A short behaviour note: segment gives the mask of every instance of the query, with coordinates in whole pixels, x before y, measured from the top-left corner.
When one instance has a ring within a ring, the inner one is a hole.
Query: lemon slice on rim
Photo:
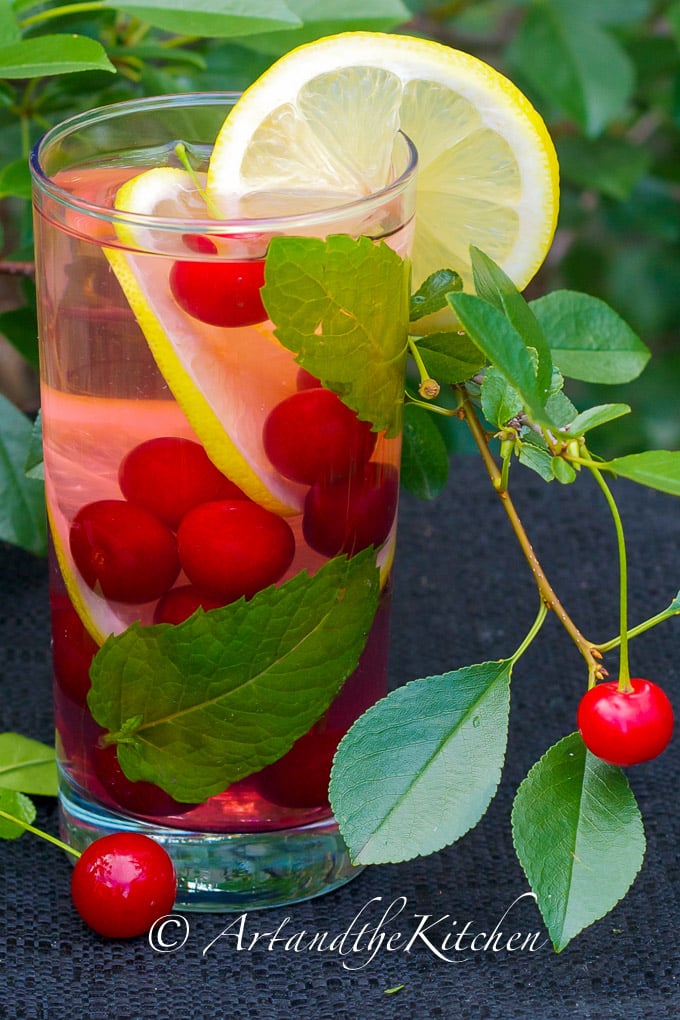
[[[262,444],[262,420],[274,406],[295,390],[298,367],[289,352],[280,346],[263,327],[248,326],[226,329],[200,321],[186,313],[173,298],[168,277],[174,260],[147,254],[157,249],[152,225],[124,222],[117,225],[118,236],[131,250],[108,248],[104,251],[150,348],[157,365],[184,414],[214,464],[252,499],[273,512],[288,515],[300,512],[306,488],[280,476],[268,460]],[[132,214],[180,218],[206,216],[204,203],[196,199],[196,189],[187,171],[169,167],[157,167],[128,180],[116,193],[116,208]],[[193,254],[177,235],[178,253],[189,259]],[[265,377],[261,370],[263,362],[270,367]],[[259,407],[259,417],[251,411],[253,406]]]
[[[557,161],[553,144],[540,116],[513,83],[479,59],[436,42],[404,36],[356,31],[329,37],[299,47],[278,60],[243,95],[228,117],[215,143],[207,178],[207,193],[218,208],[227,209],[235,196],[257,203],[268,192],[326,192],[357,197],[388,183],[395,132],[400,128],[413,140],[419,153],[417,213],[413,258],[415,287],[436,269],[447,268],[460,272],[467,290],[473,286],[469,250],[472,243],[498,262],[519,288],[525,287],[545,258],[556,227],[559,189]]]

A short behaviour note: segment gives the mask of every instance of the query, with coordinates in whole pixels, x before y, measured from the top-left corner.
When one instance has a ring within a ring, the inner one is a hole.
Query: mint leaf
[[[517,792],[512,814],[513,835],[516,852],[533,890],[556,951],[560,951],[583,929],[610,911],[626,893],[641,867],[645,849],[645,840],[642,821],[634,796],[622,771],[602,762],[587,751],[578,733],[573,733],[552,746],[530,771]]]
[[[0,786],[27,794],[57,796],[57,773],[54,748],[17,733],[5,732],[0,735]]]
[[[498,786],[505,754],[509,709],[509,686],[512,664],[509,659],[464,667],[448,673],[408,683],[374,705],[355,722],[338,747],[331,776],[330,789],[331,806],[355,864],[398,862],[437,851],[467,833],[483,816]]]
[[[12,819],[19,819],[28,823],[32,824],[36,816],[36,810],[31,800],[20,792],[0,786],[0,839],[16,839],[27,830]],[[10,818],[4,817],[4,815],[13,816]]]
[[[377,606],[379,579],[374,550],[368,549],[351,558],[338,557],[325,564],[313,578],[303,571],[278,588],[273,587],[209,613],[199,612],[180,625],[133,626],[119,636],[109,638],[93,660],[88,704],[95,719],[117,744],[121,767],[130,780],[151,780],[179,800],[199,802],[225,789],[228,785],[278,759],[322,715],[358,662]]]
[[[377,432],[385,428],[388,436],[398,435],[403,403],[409,296],[409,265],[384,243],[376,244],[366,237],[354,240],[342,234],[323,240],[315,238],[273,237],[267,254],[263,300],[280,342],[297,355],[297,361],[343,399],[363,420],[370,421]]]
[[[84,36],[63,33],[17,40],[11,44],[0,47],[0,78],[13,79],[24,79],[96,69],[115,73],[116,69],[109,60],[105,50],[99,42]]]
[[[602,300],[580,292],[562,290],[553,292],[531,302],[530,306],[549,340],[554,362],[565,376],[587,382],[614,384],[625,383],[634,379],[642,372],[650,357],[650,351],[621,317]]]
[[[455,271],[443,269],[431,274],[410,297],[410,321],[414,322],[423,317],[437,312],[447,307],[447,293],[461,291],[463,284],[460,275]]]

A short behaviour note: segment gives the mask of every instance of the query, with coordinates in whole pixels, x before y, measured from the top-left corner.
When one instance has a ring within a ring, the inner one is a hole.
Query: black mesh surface
[[[480,825],[457,844],[430,858],[368,869],[341,890],[307,903],[246,916],[185,914],[190,933],[177,952],[155,952],[144,939],[111,943],[86,930],[72,911],[69,895],[70,866],[64,854],[30,835],[1,844],[0,1017],[27,1020],[83,1017],[89,1020],[205,1020],[229,1018],[356,1020],[405,1017],[483,1020],[675,1020],[680,1010],[679,892],[677,791],[680,783],[680,740],[658,759],[628,773],[646,822],[648,849],[644,867],[625,901],[556,956],[550,947],[536,906],[524,894],[529,890],[512,848],[509,819],[513,793],[528,769],[555,740],[574,729],[575,706],[585,683],[581,659],[555,620],[551,618],[515,672],[508,758],[498,794]],[[507,656],[513,652],[537,611],[537,594],[506,520],[476,458],[455,460],[448,492],[433,505],[402,498],[393,616],[392,679],[395,684],[469,663]],[[617,630],[617,568],[613,529],[599,491],[585,479],[570,488],[524,478],[518,479],[516,498],[545,568],[582,631],[600,641]],[[51,741],[46,565],[12,548],[0,547],[0,728]],[[667,606],[680,585],[680,514],[677,500],[623,483],[615,483],[630,543],[631,621],[638,621]],[[432,945],[454,926],[491,934],[499,921],[503,930],[538,934],[534,950],[508,951],[505,944],[478,951],[453,951],[446,962],[421,938],[406,953],[401,949],[352,952],[350,935],[336,951],[307,950],[302,932],[340,936],[360,916],[374,926],[393,903],[404,908],[389,930],[415,933],[423,915],[443,920],[429,932]],[[673,620],[636,639],[631,646],[633,672],[662,683],[680,710],[680,621]],[[56,833],[55,804],[39,801],[39,823]],[[278,931],[282,939],[245,948],[256,932]],[[235,936],[241,923],[243,949]]]

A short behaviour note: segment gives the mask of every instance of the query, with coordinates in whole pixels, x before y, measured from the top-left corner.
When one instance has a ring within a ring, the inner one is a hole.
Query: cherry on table
[[[223,327],[242,327],[265,321],[268,317],[261,299],[260,290],[264,284],[264,259],[242,261],[178,261],[173,264],[169,274],[170,289],[178,305],[192,317],[211,325]]]
[[[196,505],[210,500],[247,498],[243,492],[215,466],[199,443],[185,438],[173,436],[159,436],[143,442],[128,452],[120,464],[118,475],[121,491],[128,501],[143,507],[175,531],[183,516]]]
[[[661,686],[642,678],[631,678],[632,692],[619,691],[617,680],[600,683],[590,689],[581,699],[577,713],[577,725],[586,746],[594,755],[609,764],[617,766],[630,766],[655,758],[665,749],[671,738],[674,725],[674,715],[670,701]]]
[[[204,503],[193,509],[184,517],[178,531],[178,547],[181,564],[189,580],[206,595],[225,604],[244,596],[248,598],[277,581],[283,576],[292,562],[295,551],[295,540],[292,530],[285,520],[255,503],[241,500],[223,500]]]
[[[263,429],[263,442],[266,453],[274,467],[284,476],[298,482],[311,484],[321,477],[343,477],[368,462],[375,447],[377,437],[369,422],[363,421],[333,392],[322,387],[299,389],[274,407],[265,421]]]
[[[71,892],[73,903],[82,920],[97,933],[109,938],[128,938],[146,933],[155,921],[172,910],[176,896],[177,884],[174,866],[166,850],[159,844],[142,833],[121,832],[101,837],[88,846],[76,862],[71,879]]]
[[[395,517],[398,499],[398,471],[390,464],[369,462],[363,469],[347,478],[321,479],[312,485],[305,500],[302,526],[304,538],[310,547],[326,556],[332,557],[342,553],[352,555],[369,546],[380,546],[387,538]]]
[[[108,599],[133,604],[148,602],[159,598],[174,582],[179,572],[179,563],[175,536],[168,527],[144,508],[123,500],[100,500],[86,505],[79,510],[70,526],[69,543],[74,562],[87,585]]]

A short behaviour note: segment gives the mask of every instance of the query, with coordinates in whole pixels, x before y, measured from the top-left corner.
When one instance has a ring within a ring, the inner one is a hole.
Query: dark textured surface
[[[164,954],[153,951],[144,939],[107,943],[83,928],[71,909],[68,890],[70,866],[63,854],[29,835],[1,845],[0,1017],[25,1020],[82,1017],[91,1020],[202,1020],[255,1017],[357,1020],[405,1017],[483,1020],[670,1020],[680,1014],[678,816],[679,740],[659,759],[629,772],[645,820],[648,843],[646,862],[629,895],[610,915],[584,932],[558,957],[547,943],[535,951],[452,952],[452,963],[439,959],[421,940],[410,953],[382,949],[367,963],[369,954],[299,951],[281,942],[238,951],[233,935],[216,939],[232,919],[227,915],[187,915],[191,932],[182,950]],[[345,931],[363,907],[374,924],[397,897],[406,897],[406,906],[391,930],[416,931],[419,914],[450,915],[437,929],[442,933],[470,922],[469,932],[490,931],[528,887],[512,850],[509,815],[514,790],[534,761],[557,739],[573,729],[575,705],[584,684],[581,658],[552,618],[515,673],[508,759],[499,792],[481,824],[458,844],[430,858],[366,870],[355,881],[329,896],[284,909],[247,914],[245,932],[273,931],[288,917],[285,934]],[[403,499],[393,618],[392,676],[395,683],[512,653],[535,614],[538,600],[530,577],[477,459],[456,461],[448,493],[433,505]],[[602,641],[617,630],[617,572],[613,529],[600,493],[586,478],[573,487],[548,486],[524,474],[517,484],[517,499],[542,561],[568,609],[588,636]],[[51,741],[46,565],[16,550],[0,548],[2,599],[0,606],[0,728]],[[667,606],[680,585],[680,511],[673,498],[617,482],[631,558],[631,621],[638,621]],[[680,621],[672,620],[637,639],[631,646],[633,671],[663,683],[676,706],[680,708]],[[536,906],[526,897],[514,905],[504,930],[545,934]],[[55,806],[43,800],[39,806],[40,823],[56,832]]]

